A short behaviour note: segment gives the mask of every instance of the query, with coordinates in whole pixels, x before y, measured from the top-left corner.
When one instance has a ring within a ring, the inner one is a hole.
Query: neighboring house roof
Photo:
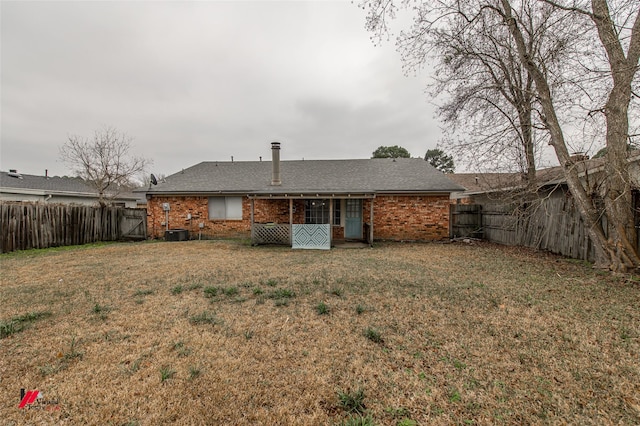
[[[0,192],[3,193],[65,196],[74,197],[95,198],[99,197],[96,190],[84,180],[76,177],[40,176],[0,171]],[[129,192],[125,192],[117,194],[117,199],[129,199],[133,200],[137,197]]]
[[[517,173],[455,173],[448,175],[450,179],[465,188],[468,193],[486,192],[496,188],[502,188],[509,185],[513,185],[515,180],[519,180],[521,176]]]
[[[282,184],[278,186],[271,186],[272,172],[272,161],[246,162],[203,162],[167,177],[147,190],[147,194],[204,194],[227,193],[262,195],[302,194],[393,193],[447,193],[464,189],[422,159],[383,159],[329,160],[301,160],[280,162],[280,175]]]
[[[470,195],[489,192],[506,191],[524,187],[526,184],[523,179],[523,175],[519,173],[461,173],[448,175],[453,180],[460,185],[466,188],[465,195]],[[563,168],[559,166],[536,170],[536,184],[537,188],[566,184],[566,179]],[[592,175],[602,171],[606,161],[605,157],[590,159],[576,159],[573,165],[578,168],[578,175],[581,177],[587,174]],[[628,162],[632,164],[640,162],[640,150],[634,150],[629,152],[628,157]]]

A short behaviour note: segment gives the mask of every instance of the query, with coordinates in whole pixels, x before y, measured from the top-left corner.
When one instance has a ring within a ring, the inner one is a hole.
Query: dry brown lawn
[[[311,425],[356,424],[357,408],[363,411],[361,423],[378,425],[601,424],[640,424],[640,287],[634,276],[610,276],[579,262],[524,250],[481,244],[383,244],[369,250],[294,251],[280,247],[252,247],[239,241],[129,243],[32,251],[0,256],[0,419],[1,424],[192,425],[248,424]],[[18,409],[20,388],[41,390],[45,400],[57,400],[59,410]],[[341,404],[348,395],[356,402]]]

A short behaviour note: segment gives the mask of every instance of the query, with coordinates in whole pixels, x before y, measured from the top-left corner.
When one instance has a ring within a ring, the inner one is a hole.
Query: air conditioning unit
[[[171,229],[165,231],[165,241],[185,241],[189,239],[189,233],[187,229]]]

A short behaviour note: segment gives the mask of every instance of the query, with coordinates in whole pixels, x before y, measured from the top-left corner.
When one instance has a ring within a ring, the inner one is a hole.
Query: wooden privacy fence
[[[101,241],[114,241],[124,239],[146,239],[146,209],[134,209],[119,207],[104,207],[57,205],[34,203],[0,203],[0,252],[4,253],[19,250],[83,244]]]
[[[482,238],[482,206],[478,204],[452,204],[450,210],[450,233],[452,238],[465,237]]]
[[[474,237],[506,245],[523,246],[547,251],[582,260],[594,260],[594,250],[586,228],[572,198],[561,191],[556,191],[533,208],[528,209],[526,214],[520,213],[511,206],[507,206],[494,202],[480,204],[451,206],[451,227],[452,237]],[[608,227],[603,223],[605,229]]]
[[[573,258],[585,260],[594,260],[595,254],[588,232],[580,215],[573,202],[572,198],[551,197],[531,212],[527,214],[518,215],[505,208],[492,208],[492,211],[483,213],[483,222],[484,238],[490,241],[510,245],[518,245],[552,252]]]

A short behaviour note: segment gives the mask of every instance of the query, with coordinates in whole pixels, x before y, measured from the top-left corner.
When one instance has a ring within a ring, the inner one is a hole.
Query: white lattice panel
[[[290,227],[288,224],[284,225],[272,224],[254,224],[254,244],[279,244],[290,245]]]
[[[293,239],[292,248],[297,249],[330,249],[331,245],[331,240],[330,236],[331,228],[329,224],[294,224],[292,229],[293,233]]]

